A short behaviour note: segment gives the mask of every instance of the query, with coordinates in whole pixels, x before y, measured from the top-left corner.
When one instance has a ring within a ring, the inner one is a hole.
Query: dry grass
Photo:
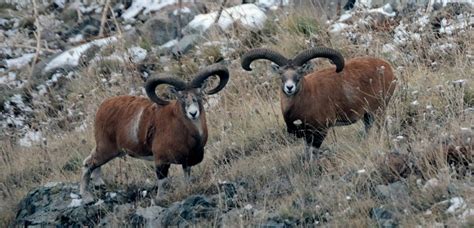
[[[430,43],[424,42],[418,48],[406,47],[417,56],[427,57],[412,61],[401,57],[392,63],[397,72],[398,88],[388,107],[387,116],[389,120],[382,129],[374,129],[364,141],[358,134],[363,124],[335,128],[322,145],[330,151],[330,155],[310,167],[300,161],[304,143],[287,135],[280,110],[278,94],[279,81],[269,70],[268,64],[257,63],[254,71],[250,73],[241,70],[237,59],[230,64],[231,81],[220,95],[219,105],[207,111],[210,138],[208,142],[204,161],[193,169],[193,174],[198,180],[191,186],[186,186],[180,180],[182,173],[179,167],[172,167],[170,174],[173,180],[172,200],[181,200],[191,193],[215,193],[217,182],[227,180],[242,184],[238,202],[241,207],[250,204],[261,211],[256,216],[243,216],[240,222],[244,225],[261,223],[269,214],[276,214],[287,219],[304,218],[307,224],[318,222],[336,226],[376,226],[375,221],[370,218],[370,210],[381,205],[394,210],[399,217],[401,226],[429,226],[441,222],[454,226],[466,223],[455,216],[445,214],[443,209],[438,208],[437,203],[455,196],[463,197],[469,208],[473,208],[474,194],[471,174],[459,177],[448,165],[440,143],[445,135],[456,134],[462,128],[473,128],[473,115],[463,111],[473,105],[472,99],[474,90],[469,84],[473,81],[474,69],[465,49],[456,51],[447,56],[434,56],[439,67],[432,68],[426,61],[433,53],[428,52]],[[95,111],[101,100],[114,95],[130,93],[130,84],[140,85],[140,79],[133,73],[134,67],[112,65],[114,72],[120,71],[124,76],[115,85],[105,85],[100,79],[105,76],[93,66],[86,66],[77,73],[81,78],[67,82],[68,95],[63,103],[67,107],[79,107],[83,114],[77,119],[67,119],[64,111],[56,111],[57,117],[68,121],[43,130],[46,134],[46,144],[25,148],[15,145],[11,140],[3,140],[0,145],[0,224],[7,223],[14,215],[16,204],[33,187],[52,181],[79,181],[82,161],[94,146],[92,123]],[[373,41],[370,47],[364,47],[359,43],[352,43],[343,38],[331,38],[325,31],[325,26],[309,10],[287,15],[279,24],[269,22],[257,41],[249,42],[255,34],[245,33],[240,38],[244,45],[270,47],[291,56],[311,44],[335,47],[343,52],[346,57],[369,55],[384,57],[381,51],[382,45],[391,39],[386,32],[372,31]],[[410,175],[402,181],[408,184],[408,197],[397,199],[382,199],[374,193],[374,186],[385,183],[384,173],[380,171],[380,157],[394,150],[407,155],[417,168],[419,173]],[[136,183],[154,182],[153,163],[127,158],[116,159],[104,166],[104,175],[107,182],[123,186]],[[426,191],[418,186],[417,179],[423,182],[436,177],[440,183],[437,187]],[[462,34],[453,38],[472,48],[472,30],[469,36]],[[458,79],[468,79],[468,84],[461,88],[454,87],[450,82]],[[53,105],[37,116],[39,121],[51,116],[46,110],[55,110]],[[318,61],[317,68],[328,65],[327,61]],[[399,142],[393,140],[401,134],[406,140]],[[82,124],[86,124],[82,132],[74,129]],[[181,61],[195,62],[195,56]],[[363,168],[365,173],[357,174]],[[469,224],[474,223],[472,216]],[[215,53],[211,50],[203,53]]]

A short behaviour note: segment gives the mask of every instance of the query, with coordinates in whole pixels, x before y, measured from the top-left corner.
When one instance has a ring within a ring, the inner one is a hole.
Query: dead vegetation
[[[474,68],[468,52],[473,45],[473,29],[464,33],[436,39],[438,43],[447,40],[460,44],[447,53],[432,52],[430,40],[398,49],[391,60],[399,85],[388,107],[385,124],[379,129],[373,129],[366,140],[353,132],[362,131],[362,124],[335,128],[321,146],[327,150],[326,156],[311,165],[305,165],[300,159],[303,153],[303,142],[290,137],[286,132],[278,98],[279,80],[264,64],[255,64],[255,70],[250,74],[240,69],[238,54],[229,55],[231,80],[220,96],[217,105],[207,109],[209,134],[204,161],[192,171],[197,180],[191,187],[180,182],[181,170],[173,166],[170,171],[174,190],[169,201],[181,200],[190,194],[214,193],[219,182],[228,180],[239,184],[237,207],[253,206],[259,213],[243,215],[239,221],[243,225],[260,224],[269,219],[295,221],[298,225],[321,224],[332,226],[350,226],[363,227],[380,225],[375,218],[379,208],[388,209],[399,226],[435,226],[441,224],[452,226],[472,226],[474,222],[473,210],[474,198],[472,173],[473,147],[473,83]],[[139,94],[142,79],[137,77],[133,63],[122,64],[103,60],[98,66],[88,65],[75,71],[76,78],[67,80],[61,88],[66,88],[59,100],[54,95],[36,105],[35,121],[56,120],[46,128],[43,143],[30,147],[19,147],[13,138],[0,137],[0,224],[6,224],[11,220],[18,202],[31,188],[52,181],[80,181],[81,162],[94,146],[92,123],[98,105],[106,98],[121,94],[129,94],[132,89]],[[368,45],[363,41],[328,35],[325,24],[308,9],[291,11],[278,22],[270,19],[263,30],[257,33],[248,32],[236,38],[243,46],[235,53],[240,53],[247,48],[262,46],[276,50],[290,56],[311,45],[337,48],[347,57],[363,56],[367,55],[386,58],[393,54],[382,54],[382,44],[392,42],[387,28],[393,22],[384,22],[381,29],[367,28],[373,39]],[[104,167],[104,179],[110,184],[122,186],[154,182],[153,167],[149,162],[127,158],[114,160]],[[197,70],[196,61],[206,62],[217,57],[215,49],[206,49],[201,52],[193,52],[179,61],[171,60],[170,71],[180,76],[184,72]],[[446,212],[453,197],[461,197],[466,205],[464,209]],[[394,183],[403,185],[402,190],[388,194],[380,193],[379,189]],[[120,72],[116,83],[104,83],[101,79]],[[80,115],[68,116],[67,110],[73,106],[80,111]],[[323,61],[315,61],[317,68],[330,65]],[[216,34],[212,39],[221,39],[229,34]],[[425,36],[435,39],[435,34],[427,30]],[[459,85],[455,83],[459,78],[467,81]]]

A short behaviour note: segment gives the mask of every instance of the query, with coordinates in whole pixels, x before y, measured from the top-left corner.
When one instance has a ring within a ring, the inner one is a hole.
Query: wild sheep
[[[84,199],[92,200],[92,196],[87,190],[91,176],[99,182],[103,182],[100,176],[100,167],[114,158],[126,155],[137,158],[154,161],[158,182],[158,194],[163,193],[162,186],[167,177],[170,164],[181,164],[186,178],[190,175],[191,167],[203,161],[204,149],[208,135],[202,98],[204,94],[215,94],[224,88],[229,79],[229,73],[226,67],[219,64],[215,64],[206,68],[195,75],[190,84],[175,78],[165,77],[167,78],[153,77],[146,81],[145,89],[149,99],[136,96],[118,96],[105,100],[100,106],[96,114],[95,123],[95,134],[96,146],[90,155],[83,161],[84,165],[80,193]],[[171,92],[177,97],[177,101],[168,101],[158,97],[155,91],[156,87],[163,84],[171,85]],[[219,77],[219,84],[214,88],[205,92],[203,88],[204,82],[210,77],[215,75]]]
[[[261,48],[251,50],[242,56],[242,68],[251,72],[250,64],[255,60],[262,59],[270,60],[276,64],[275,69],[281,76],[281,107],[288,132],[294,134],[299,138],[304,137],[306,144],[305,150],[311,161],[313,150],[318,150],[327,134],[329,128],[333,126],[349,125],[363,118],[366,132],[372,127],[375,117],[381,115],[394,90],[394,83],[395,78],[390,64],[383,60],[370,57],[362,57],[350,59],[346,64],[342,55],[334,49],[320,47],[305,50],[296,55],[294,59],[288,59],[279,53],[268,49]],[[329,58],[336,66],[336,70],[334,67],[323,69],[307,74],[309,64],[306,63],[314,58]]]

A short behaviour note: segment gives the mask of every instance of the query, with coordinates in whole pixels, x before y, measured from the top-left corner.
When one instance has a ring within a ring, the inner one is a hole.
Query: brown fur
[[[325,135],[328,128],[337,125],[344,125],[353,123],[363,118],[365,113],[379,114],[381,112],[393,93],[395,86],[393,82],[395,78],[390,64],[380,59],[368,57],[352,58],[346,63],[342,72],[336,73],[334,67],[323,69],[309,74],[304,77],[300,83],[300,91],[293,96],[288,97],[281,91],[281,106],[285,121],[290,132],[297,133],[297,137],[302,137],[308,132],[303,132],[308,129],[319,131]],[[302,129],[294,124],[295,119],[303,122],[303,131],[298,134],[296,129]]]
[[[172,101],[169,105],[163,106],[159,106],[148,99],[143,97],[129,96],[119,96],[108,99],[102,103],[97,112],[95,122],[95,127],[96,151],[92,153],[91,158],[87,161],[89,166],[99,166],[111,159],[125,153],[133,157],[153,156],[156,164],[184,164],[192,166],[202,161],[202,151],[193,151],[193,149],[200,150],[206,144],[207,138],[207,131],[205,115],[203,111],[200,116],[200,122],[202,130],[202,135],[199,135],[199,131],[194,124],[182,114],[182,108],[176,101]],[[129,125],[140,110],[144,110],[139,122],[138,133],[138,142],[134,142],[130,137],[130,129]]]

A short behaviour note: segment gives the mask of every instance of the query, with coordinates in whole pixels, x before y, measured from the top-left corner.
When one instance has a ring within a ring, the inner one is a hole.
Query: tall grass
[[[312,165],[304,164],[300,159],[303,153],[303,142],[287,135],[279,104],[279,81],[271,72],[268,63],[255,63],[256,69],[251,73],[240,70],[239,59],[233,59],[230,65],[231,81],[219,96],[219,104],[207,110],[209,137],[204,161],[193,169],[193,174],[197,179],[193,185],[187,186],[181,180],[182,172],[179,167],[171,167],[170,174],[175,190],[171,192],[170,200],[181,200],[190,194],[212,192],[218,182],[226,180],[241,183],[238,198],[239,206],[251,205],[260,211],[257,215],[241,217],[241,225],[258,224],[271,215],[278,215],[284,219],[304,219],[305,223],[363,227],[377,225],[370,217],[370,209],[383,205],[396,212],[402,226],[429,226],[441,222],[455,226],[466,223],[462,219],[445,214],[438,203],[453,196],[463,197],[470,209],[473,205],[474,197],[471,173],[459,176],[446,162],[442,141],[457,135],[461,128],[472,129],[473,115],[465,110],[473,105],[474,90],[471,85],[474,73],[472,62],[466,55],[467,50],[461,48],[446,56],[430,52],[430,42],[422,42],[415,46],[401,50],[396,60],[392,62],[398,79],[396,92],[387,108],[386,119],[382,128],[372,130],[365,140],[357,134],[364,127],[359,123],[345,127],[337,127],[322,144],[329,154]],[[38,112],[38,121],[50,118],[49,109],[56,113],[58,119],[64,119],[62,123],[43,130],[46,140],[40,145],[24,148],[7,139],[2,139],[0,146],[0,225],[11,220],[18,202],[32,188],[50,181],[79,181],[82,161],[94,146],[93,121],[97,107],[103,99],[120,94],[129,94],[132,82],[138,89],[141,82],[137,75],[134,66],[102,62],[99,69],[93,64],[76,71],[80,78],[67,82],[68,95],[62,102],[65,106],[78,108],[83,113],[79,118],[68,119],[64,109],[60,111],[48,106]],[[342,37],[332,37],[325,32],[327,25],[310,9],[292,11],[277,22],[270,19],[262,33],[243,32],[238,38],[245,47],[262,46],[274,49],[290,56],[311,45],[321,45],[335,47],[343,52],[346,58],[368,55],[386,57],[381,51],[382,45],[391,41],[390,35],[367,28],[373,36],[373,42],[367,47]],[[381,198],[373,192],[376,185],[387,184],[384,155],[395,151],[407,157],[417,171],[401,180],[408,185],[407,198]],[[113,160],[103,167],[106,182],[124,186],[129,184],[154,182],[153,163],[126,158]],[[171,71],[181,75],[197,70],[195,63],[184,69],[178,65],[191,63],[209,56],[190,56],[172,64]],[[100,78],[109,77],[103,73],[119,72],[122,76],[116,84],[104,84]],[[433,178],[439,179],[439,185],[428,190],[418,186]],[[453,38],[472,47],[472,38],[462,34]],[[467,85],[459,87],[451,82],[460,79],[468,79]],[[406,50],[418,57],[414,61],[403,57]],[[329,65],[328,61],[315,61],[317,69]],[[439,67],[433,67],[426,61],[432,57]],[[207,50],[201,55],[215,55],[215,51]],[[216,35],[210,39],[223,39],[226,35]],[[471,215],[470,224],[474,223]]]

